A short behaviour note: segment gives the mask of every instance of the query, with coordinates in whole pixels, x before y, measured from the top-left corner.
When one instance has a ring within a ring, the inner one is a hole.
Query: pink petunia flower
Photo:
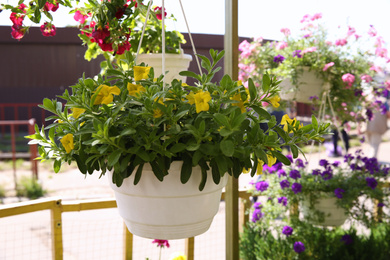
[[[368,83],[372,81],[373,80],[371,76],[366,74],[361,76],[361,80]]]
[[[376,56],[384,58],[387,58],[387,52],[388,52],[386,48],[378,47],[377,47],[375,51]]]
[[[286,36],[290,35],[291,33],[290,29],[286,28],[282,28],[280,31]]]
[[[47,37],[51,36],[55,36],[56,34],[56,28],[53,24],[45,22],[44,24],[40,26],[40,29],[42,33],[42,35]]]
[[[355,34],[356,30],[356,29],[350,26],[348,26],[348,32],[347,33],[348,37],[354,34]]]
[[[377,35],[377,31],[376,30],[373,26],[374,25],[370,25],[370,30],[369,28],[368,34],[373,37],[375,37]]]
[[[342,78],[343,82],[345,82],[349,88],[350,87],[351,87],[355,80],[355,76],[349,73],[347,73],[343,75]]]
[[[313,15],[310,19],[312,21],[317,20],[321,18],[322,18],[322,13],[317,13]]]
[[[373,66],[370,67],[370,70],[372,70],[378,73],[382,71],[382,69],[378,66],[373,65]]]
[[[323,69],[323,71],[325,71],[330,67],[334,66],[335,63],[333,62],[332,62],[325,64],[325,65]]]
[[[338,46],[343,46],[347,44],[347,40],[345,39],[339,39],[335,41],[335,45]]]
[[[284,48],[288,47],[288,43],[283,41],[279,42],[278,42],[276,46],[276,49],[281,50],[286,49]]]
[[[313,52],[315,52],[317,49],[317,47],[310,47],[302,51],[302,54]]]

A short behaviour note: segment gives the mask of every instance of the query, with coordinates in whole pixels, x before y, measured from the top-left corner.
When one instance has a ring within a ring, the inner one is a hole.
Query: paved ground
[[[64,218],[64,249],[65,259],[122,259],[122,223],[116,209],[103,210],[78,213],[68,213]],[[0,260],[7,259],[50,259],[50,214],[46,212],[35,213],[0,219]],[[65,200],[71,200],[113,197],[113,193],[108,184],[107,177],[98,178],[98,175],[83,176],[77,169],[70,168],[58,174],[40,167],[39,178],[44,188],[48,190],[48,197],[59,197]],[[209,231],[196,238],[195,245],[196,259],[224,259],[225,237],[224,203],[222,202],[219,211]],[[151,260],[158,259],[159,250],[147,239],[135,238],[134,260],[144,259],[149,256]],[[380,162],[390,163],[390,130],[384,136],[385,141],[381,144],[378,158]],[[5,185],[9,195],[13,193],[13,176],[12,169],[0,169],[0,185]],[[177,251],[184,251],[183,239],[176,241],[171,241],[171,246],[169,250],[164,249],[162,259],[168,259],[168,255]],[[330,160],[341,160],[342,158],[329,158],[325,152],[319,153],[308,153],[307,158],[311,167],[317,164],[318,160],[326,158]],[[248,175],[243,175],[240,179],[240,187],[244,189],[251,179]],[[28,165],[24,165],[25,170],[17,170],[17,176],[30,175]],[[350,153],[358,149],[368,152],[368,144],[362,144],[361,146],[351,148]],[[13,203],[19,200],[15,197],[5,198],[4,203]]]

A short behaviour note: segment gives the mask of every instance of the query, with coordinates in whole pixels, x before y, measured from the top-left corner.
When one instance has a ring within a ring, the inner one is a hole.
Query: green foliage
[[[60,97],[64,101],[44,99],[41,107],[54,115],[48,118],[52,123],[41,129],[36,128],[36,133],[29,136],[31,143],[39,143],[40,160],[54,159],[54,168],[57,173],[63,163],[77,162],[78,167],[83,174],[91,174],[99,169],[103,176],[107,170],[114,170],[113,180],[119,187],[124,179],[135,173],[135,184],[140,180],[142,166],[146,163],[150,163],[157,179],[162,180],[168,172],[171,161],[179,159],[185,161],[180,179],[184,184],[191,176],[191,168],[197,166],[201,168],[203,177],[199,187],[201,191],[206,183],[205,171],[211,168],[214,182],[218,183],[221,177],[227,174],[238,178],[244,168],[251,170],[255,174],[258,163],[268,163],[271,158],[277,158],[285,163],[290,163],[281,152],[281,147],[286,145],[293,146],[313,140],[322,140],[321,136],[327,132],[327,125],[320,124],[316,127],[301,127],[299,121],[293,120],[287,123],[289,134],[283,130],[262,106],[263,102],[269,102],[277,96],[279,89],[276,80],[265,73],[266,82],[260,90],[249,84],[249,90],[239,81],[234,81],[226,74],[219,83],[212,82],[213,77],[220,69],[217,65],[224,53],[210,50],[211,61],[200,55],[204,72],[201,76],[190,71],[179,73],[194,78],[198,81],[193,87],[175,79],[164,86],[161,74],[157,79],[152,68],[140,66],[134,67],[132,55],[128,51],[123,60],[106,63],[108,67],[105,74],[100,74],[93,78],[83,78],[72,87],[72,94],[67,91]],[[150,69],[149,74],[145,73],[142,78],[135,80],[138,75],[134,68],[141,71]],[[260,129],[259,122],[268,122],[270,126],[266,132]],[[280,139],[277,133],[282,134],[284,141]]]
[[[18,183],[17,194],[18,197],[27,197],[30,199],[36,199],[44,196],[47,192],[46,189],[45,191],[39,181],[34,178],[23,176]]]
[[[281,259],[285,260],[308,259],[328,260],[328,259],[363,260],[369,260],[373,259],[386,260],[390,258],[390,226],[386,223],[382,223],[371,227],[369,235],[362,234],[353,227],[347,230],[339,228],[332,228],[332,229],[316,227],[302,222],[297,222],[292,225],[294,230],[292,235],[288,237],[281,233],[282,225],[264,225],[255,229],[251,227],[246,227],[241,235],[240,242],[240,258],[244,260],[268,260]],[[305,251],[299,254],[293,250],[293,244],[297,241],[302,242],[305,247]],[[347,242],[345,235],[349,236],[351,243]]]

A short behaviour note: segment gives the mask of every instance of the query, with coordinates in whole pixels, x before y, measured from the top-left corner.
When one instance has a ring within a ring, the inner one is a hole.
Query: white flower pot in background
[[[169,71],[165,76],[165,83],[171,83],[173,79],[181,80],[184,82],[186,81],[186,77],[180,76],[179,72],[183,71],[188,70],[190,63],[192,60],[192,56],[188,54],[184,54],[183,52],[180,54],[165,54],[165,71]],[[153,53],[149,54],[139,54],[137,58],[137,65],[143,62],[149,66],[154,67],[154,72],[156,78],[162,74],[163,74],[162,69],[162,54],[156,54]]]
[[[312,103],[309,97],[316,96],[319,98],[324,88],[324,81],[316,76],[315,72],[309,71],[309,67],[304,67],[302,73],[298,79],[298,83],[297,86],[293,85],[289,78],[284,79],[280,84],[281,89],[280,94],[281,99],[288,100],[296,101],[302,103]]]
[[[186,184],[182,184],[180,180],[180,174],[182,161],[174,161],[171,166],[168,174],[161,183],[155,176],[149,164],[145,164],[143,170],[142,177],[137,185],[133,184],[135,172],[129,177],[125,179],[120,188],[112,183],[112,171],[108,175],[110,184],[115,193],[118,209],[130,232],[138,236],[154,239],[181,239],[191,237],[202,234],[208,230],[214,217],[218,211],[221,197],[222,189],[226,186],[227,182],[228,174],[223,177],[218,185],[214,183],[211,175],[211,171],[209,171],[205,188],[200,192],[198,188],[201,180],[201,171],[200,167],[195,167],[189,180]]]
[[[341,208],[336,204],[337,198],[332,197],[330,198],[322,198],[318,199],[314,205],[314,209],[324,213],[325,218],[324,222],[320,222],[316,217],[312,209],[310,209],[310,204],[309,199],[305,200],[300,203],[300,210],[304,217],[309,223],[317,225],[326,226],[339,226],[343,225],[345,221],[348,217],[345,213],[345,209]]]

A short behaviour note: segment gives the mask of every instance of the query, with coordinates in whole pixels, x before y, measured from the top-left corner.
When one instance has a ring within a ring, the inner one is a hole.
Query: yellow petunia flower
[[[135,66],[133,67],[134,73],[134,79],[135,81],[139,81],[143,79],[147,79],[150,71],[151,67]]]
[[[267,154],[267,158],[268,162],[267,165],[270,167],[275,164],[277,159],[271,155]]]
[[[94,101],[94,105],[105,104],[110,104],[112,101],[113,103],[113,95],[118,95],[120,94],[120,90],[118,87],[114,86],[111,87],[106,85],[100,85],[95,92],[97,92],[97,95]]]
[[[154,109],[153,112],[153,117],[156,118],[160,118],[163,114],[163,112],[159,109]]]
[[[74,149],[74,139],[72,134],[68,134],[66,135],[60,139],[60,141],[68,154],[69,153]]]
[[[209,110],[209,106],[208,102],[211,100],[211,96],[209,92],[207,91],[202,91],[195,94],[194,95],[195,102],[196,108],[196,112],[199,113],[202,111],[207,111]]]
[[[257,171],[256,172],[257,175],[261,175],[263,172],[263,168],[264,162],[262,160],[258,159]]]
[[[72,110],[72,114],[75,119],[80,118],[78,117],[87,110],[80,108],[79,108],[73,108]]]
[[[192,105],[195,104],[195,96],[194,96],[195,94],[191,91],[186,97],[188,101],[188,103]]]
[[[233,106],[238,106],[240,109],[242,113],[246,112],[245,101],[247,100],[242,100],[241,95],[242,94],[238,93],[236,94],[232,97],[229,99],[234,100],[239,102],[237,103],[232,103]]]
[[[271,103],[273,107],[278,108],[280,106],[279,101],[281,100],[279,96],[277,95],[275,96],[274,96],[271,98],[270,98],[269,102]]]
[[[130,96],[137,96],[137,94],[141,93],[139,92],[144,92],[146,91],[144,87],[142,85],[138,85],[130,83],[128,83],[127,86],[128,91]]]

